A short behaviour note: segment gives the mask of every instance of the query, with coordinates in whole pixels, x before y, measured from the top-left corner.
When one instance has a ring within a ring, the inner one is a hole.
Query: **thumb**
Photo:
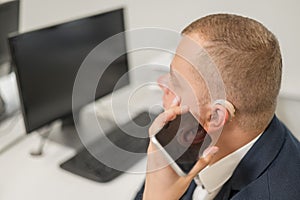
[[[190,177],[192,179],[202,170],[209,164],[216,153],[218,152],[219,148],[215,146],[212,146],[210,147],[204,151],[203,156],[200,157],[200,158],[193,167],[191,171],[189,172],[188,177]]]

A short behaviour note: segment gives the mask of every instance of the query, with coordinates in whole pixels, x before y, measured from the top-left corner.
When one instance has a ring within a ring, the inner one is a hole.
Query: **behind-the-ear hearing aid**
[[[213,105],[217,105],[216,104],[224,106],[228,111],[230,115],[230,119],[234,117],[235,115],[235,109],[232,103],[224,99],[217,99],[219,100],[215,100],[213,104]]]

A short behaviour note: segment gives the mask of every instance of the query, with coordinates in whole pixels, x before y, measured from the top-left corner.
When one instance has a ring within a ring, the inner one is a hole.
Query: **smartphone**
[[[179,176],[184,176],[188,174],[198,160],[200,155],[202,155],[203,151],[210,145],[212,140],[205,130],[190,112],[188,112],[182,115],[179,115],[172,121],[168,123],[156,134],[150,139],[162,152],[166,158],[171,164],[171,166]]]

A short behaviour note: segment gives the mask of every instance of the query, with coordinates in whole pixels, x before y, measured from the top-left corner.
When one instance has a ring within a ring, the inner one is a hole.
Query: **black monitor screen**
[[[9,52],[7,38],[10,33],[18,31],[19,23],[19,1],[10,1],[12,2],[8,2],[1,4],[0,5],[0,64],[11,61],[10,60],[10,54]]]
[[[72,114],[72,91],[77,72],[85,57],[101,42],[114,35],[124,31],[123,9],[119,9],[113,11],[65,23],[55,26],[18,35],[10,38],[9,41],[12,53],[13,62],[15,67],[19,89],[26,130],[28,133],[49,123],[57,119],[65,117]],[[112,92],[117,82],[119,87],[129,84],[127,56],[124,54],[116,59],[105,71],[98,84],[95,96],[96,99]],[[126,52],[126,42],[124,36],[122,39],[112,45],[123,52]],[[107,67],[101,66],[101,60],[93,67]],[[89,80],[87,79],[84,85],[89,87]],[[99,87],[100,84],[105,85],[105,87]],[[121,77],[122,83],[118,82]],[[106,54],[111,52],[102,52]]]

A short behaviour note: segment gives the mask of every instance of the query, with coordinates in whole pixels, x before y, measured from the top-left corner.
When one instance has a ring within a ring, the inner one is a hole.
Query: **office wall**
[[[278,102],[277,109],[276,113],[279,119],[283,121],[293,134],[300,140],[300,129],[299,125],[300,113],[300,99],[296,98],[287,97],[283,95],[282,95],[278,98]]]

